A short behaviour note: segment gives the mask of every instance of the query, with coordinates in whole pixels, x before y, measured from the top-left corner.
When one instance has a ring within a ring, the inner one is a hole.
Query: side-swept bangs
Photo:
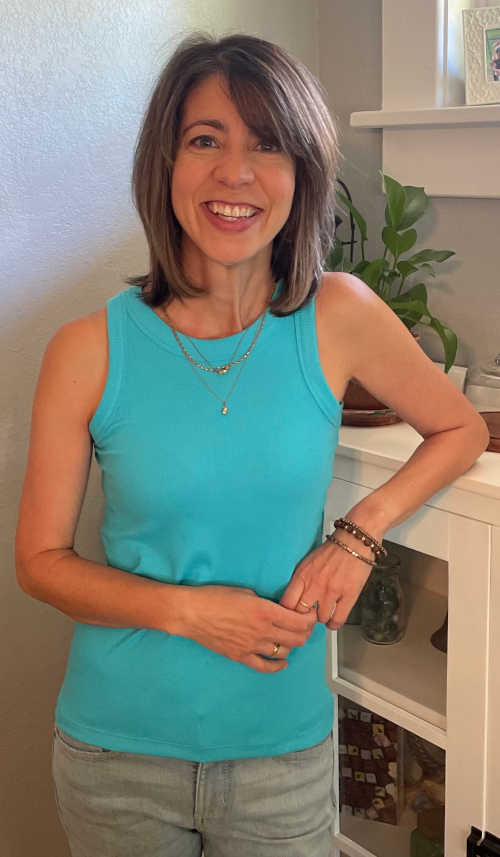
[[[149,247],[150,269],[148,274],[126,278],[126,283],[141,286],[143,300],[152,307],[167,303],[174,297],[195,297],[204,293],[204,289],[189,280],[181,265],[181,229],[171,206],[171,177],[177,149],[184,102],[192,89],[213,74],[221,75],[243,121],[259,139],[278,144],[293,160],[295,167],[295,192],[289,219],[273,241],[271,264],[273,279],[284,279],[284,287],[270,307],[274,315],[286,315],[302,307],[317,289],[334,231],[335,182],[338,154],[336,129],[326,106],[322,86],[305,66],[276,45],[254,36],[235,34],[218,39],[205,33],[192,33],[180,43],[160,74],[142,122],[135,153],[132,180],[133,198],[144,228]]]

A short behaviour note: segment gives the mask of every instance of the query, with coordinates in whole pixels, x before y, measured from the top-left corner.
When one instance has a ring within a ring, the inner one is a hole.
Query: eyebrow
[[[214,119],[199,119],[189,125],[184,129],[182,133],[182,138],[192,127],[199,125],[207,125],[212,127],[220,131],[225,131],[225,125],[220,120]]]

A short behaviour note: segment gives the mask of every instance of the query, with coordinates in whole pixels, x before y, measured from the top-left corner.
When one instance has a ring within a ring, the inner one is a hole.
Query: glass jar
[[[400,557],[396,554],[390,552],[386,558],[381,558],[372,569],[361,596],[361,631],[364,639],[372,643],[385,645],[395,643],[402,639],[406,630],[405,601],[399,574],[401,562]]]

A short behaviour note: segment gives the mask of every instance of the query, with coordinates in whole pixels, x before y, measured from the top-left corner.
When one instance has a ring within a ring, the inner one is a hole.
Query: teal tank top
[[[278,604],[298,563],[321,542],[324,503],[332,476],[342,408],[327,384],[319,362],[315,322],[315,299],[291,315],[277,318],[268,312],[259,338],[228,401],[228,415],[221,415],[221,402],[207,389],[182,353],[170,328],[140,298],[140,289],[132,285],[107,301],[109,367],[105,390],[89,426],[101,475],[105,506],[101,534],[108,565],[149,579],[194,587],[213,584],[247,587]],[[281,754],[310,747],[327,737],[333,725],[333,698],[326,679],[326,628],[319,622],[305,645],[291,650],[288,669],[266,675],[209,649],[189,638],[149,629],[107,627],[76,622],[63,681],[57,701],[55,721],[60,728],[82,741],[119,751],[173,757],[203,762]],[[192,339],[213,366],[229,360],[240,334],[217,339]],[[208,374],[207,382],[224,400],[239,367],[224,375]],[[248,327],[237,357],[249,347],[259,321]],[[199,358],[187,339],[183,338],[187,351]]]

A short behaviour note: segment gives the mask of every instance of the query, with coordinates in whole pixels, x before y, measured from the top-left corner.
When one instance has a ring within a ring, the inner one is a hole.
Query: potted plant
[[[412,329],[417,325],[425,325],[433,329],[439,336],[443,345],[445,361],[445,372],[449,371],[455,360],[458,342],[456,334],[440,320],[431,314],[428,305],[427,290],[422,278],[435,277],[433,263],[441,263],[454,255],[454,251],[425,249],[407,256],[417,241],[417,231],[412,227],[423,215],[429,203],[429,198],[422,187],[404,186],[382,172],[383,184],[386,197],[385,222],[381,235],[385,249],[382,257],[368,260],[365,255],[365,244],[367,240],[367,228],[366,221],[354,205],[347,187],[343,182],[339,182],[345,192],[338,191],[337,196],[349,211],[351,230],[351,241],[342,241],[337,234],[342,219],[336,218],[335,236],[325,264],[325,271],[347,271],[359,277],[385,301],[418,340],[418,334]],[[344,409],[387,409],[385,405],[370,395],[356,380],[351,379],[344,398]],[[407,280],[417,274],[419,282],[410,286]],[[351,249],[349,260],[345,258],[344,248],[348,244]],[[358,250],[359,259],[354,259],[354,247]],[[355,241],[356,226],[361,240]]]

